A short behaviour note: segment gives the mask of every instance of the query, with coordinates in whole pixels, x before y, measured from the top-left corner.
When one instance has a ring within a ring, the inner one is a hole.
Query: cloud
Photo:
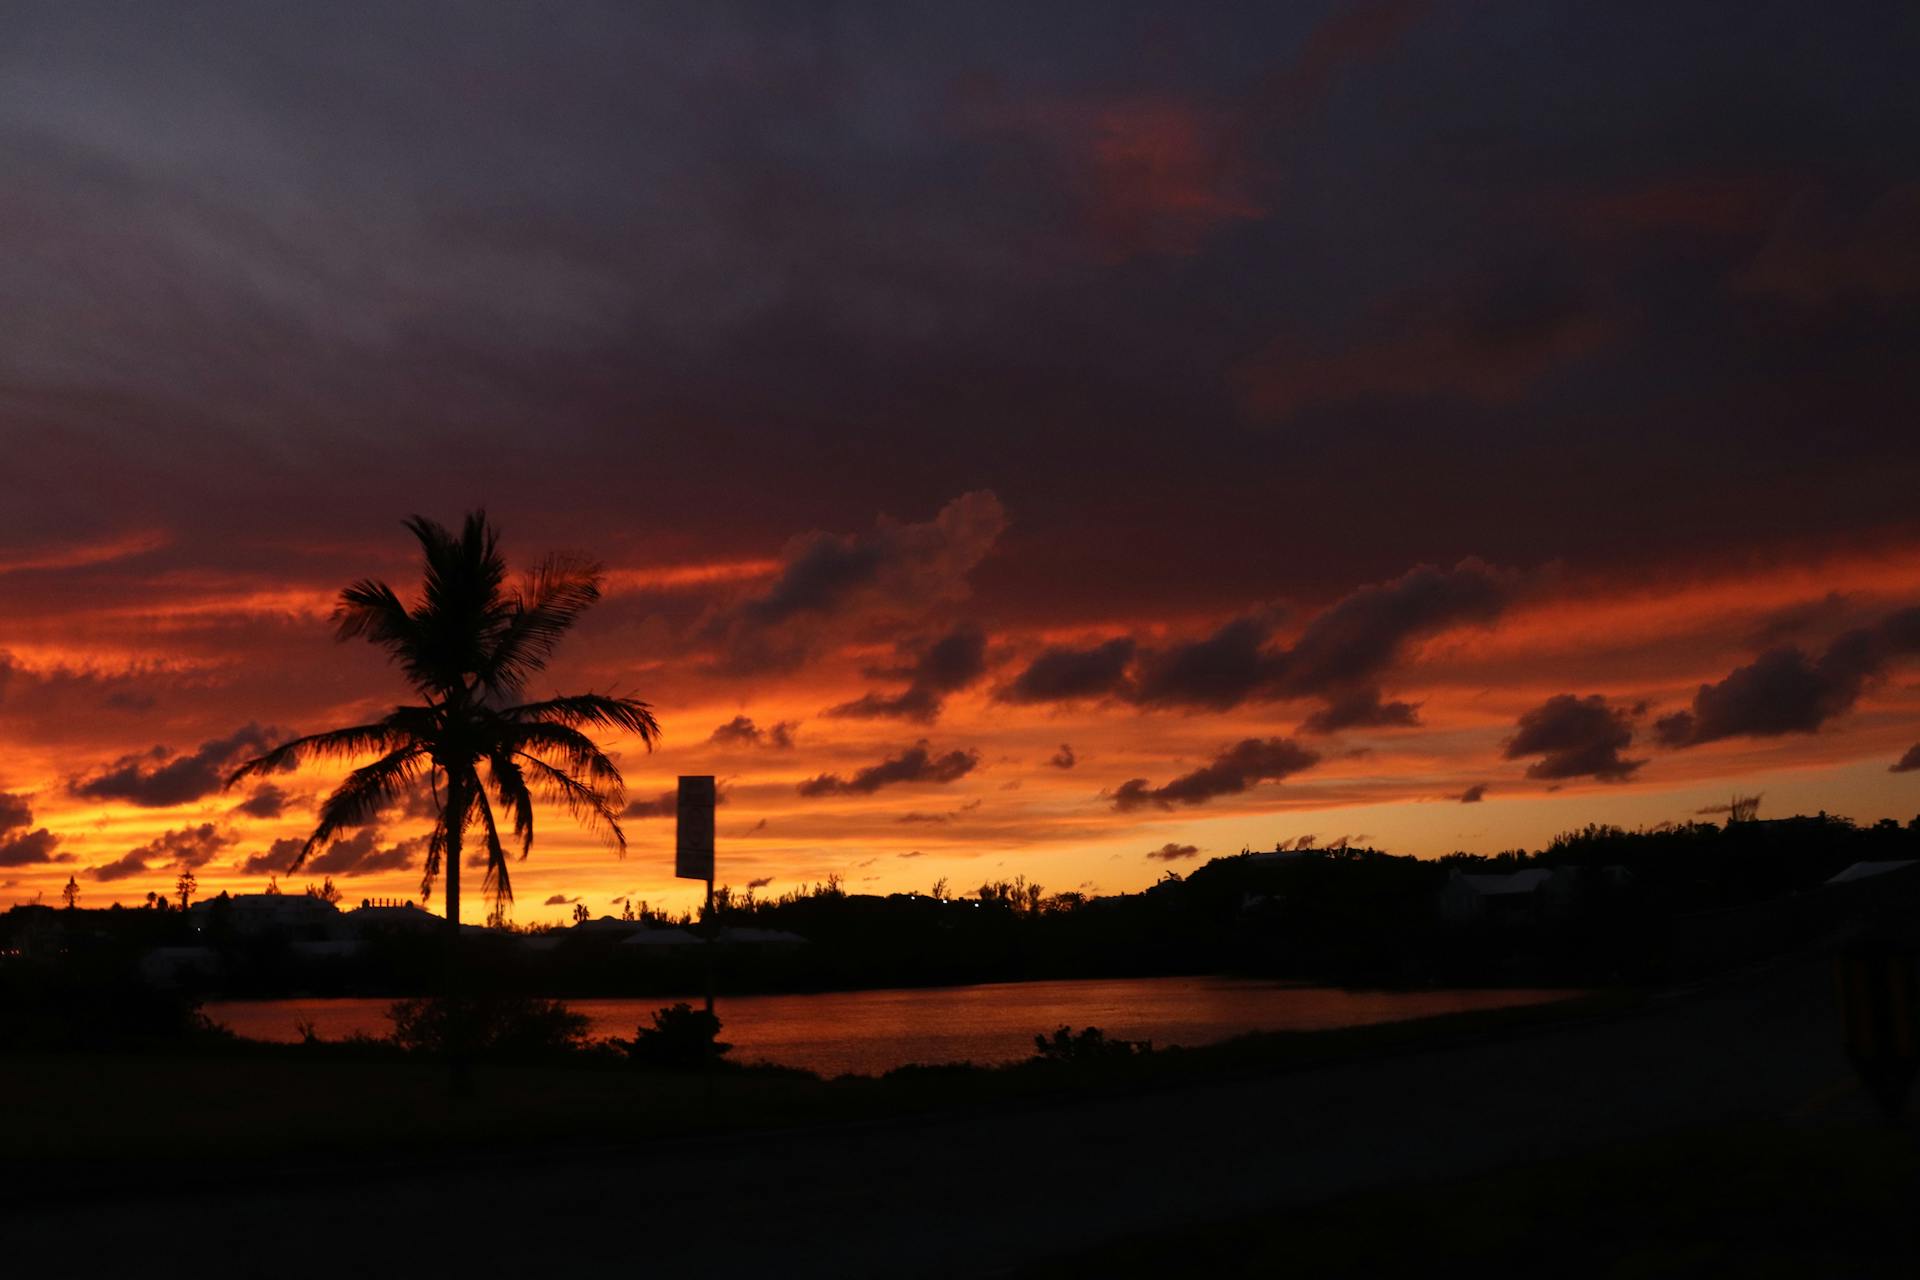
[[[1068,702],[1117,695],[1125,685],[1127,670],[1134,659],[1138,645],[1131,637],[1118,637],[1087,648],[1056,646],[1041,651],[1014,680],[993,691],[995,701],[1017,704]]]
[[[1890,301],[1920,293],[1920,183],[1908,182],[1891,187],[1858,213],[1836,209],[1828,198],[1814,189],[1788,206],[1776,223],[1770,240],[1733,279],[1734,288],[1750,294],[1778,297],[1806,307],[1824,307],[1848,300]]]
[[[781,567],[771,585],[710,617],[703,631],[720,646],[722,669],[734,672],[788,671],[803,662],[838,629],[862,623],[911,621],[938,604],[965,596],[968,575],[991,550],[1008,523],[1005,511],[994,493],[980,489],[952,500],[930,522],[902,524],[882,517],[871,532],[857,536],[816,532],[791,540],[781,554]]]
[[[1872,626],[1853,629],[1835,638],[1816,658],[1798,645],[1784,645],[1768,650],[1716,683],[1700,685],[1689,708],[1660,718],[1655,725],[1657,737],[1668,747],[1685,748],[1736,736],[1765,737],[1817,732],[1826,723],[1851,711],[1868,686],[1883,675],[1891,658],[1920,652],[1920,607],[1892,613]]]
[[[0,867],[15,867],[73,860],[72,855],[55,855],[54,850],[60,838],[45,827],[34,828],[32,811],[27,796],[0,792]]]
[[[855,701],[835,706],[825,713],[831,717],[868,719],[895,718],[930,723],[938,718],[946,697],[976,681],[986,670],[987,636],[977,625],[963,623],[939,639],[920,648],[907,667],[868,673],[873,676],[906,678],[909,686],[902,692],[890,695],[872,692]]]
[[[1209,636],[1144,656],[1136,683],[1127,696],[1139,705],[1223,711],[1274,689],[1283,669],[1284,655],[1265,647],[1273,629],[1271,620],[1261,615],[1230,620]]]
[[[918,858],[924,855],[919,850],[902,852],[895,855],[897,858],[906,859]]]
[[[931,755],[927,741],[923,739],[899,755],[857,771],[851,779],[843,779],[837,775],[821,775],[800,783],[797,789],[800,795],[808,797],[841,794],[870,794],[886,786],[904,783],[951,783],[973,771],[979,763],[979,753],[972,750],[954,750],[938,756]]]
[[[239,868],[243,874],[251,875],[284,873],[290,870],[294,859],[305,845],[305,840],[298,838],[281,838],[273,841],[265,852],[246,856]]]
[[[1058,751],[1048,758],[1047,763],[1052,767],[1064,770],[1071,770],[1077,765],[1078,759],[1071,745],[1063,743]]]
[[[1462,624],[1491,622],[1504,609],[1514,590],[1515,576],[1471,557],[1448,569],[1422,564],[1393,579],[1359,587],[1312,617],[1289,645],[1273,644],[1277,618],[1267,610],[1228,620],[1206,637],[1139,654],[1131,679],[1123,671],[1130,653],[1113,642],[1096,650],[1054,650],[1044,654],[1002,693],[1003,700],[1039,701],[1049,689],[1075,689],[1075,697],[1107,692],[1148,708],[1227,711],[1247,702],[1315,698],[1326,704],[1307,718],[1302,730],[1322,733],[1350,727],[1409,727],[1419,723],[1414,704],[1384,700],[1377,683],[1414,641]],[[1010,691],[1025,688],[1018,699]]]
[[[543,902],[542,906],[570,905],[582,901],[582,897],[576,896],[571,897],[561,894],[553,894]],[[615,899],[619,901],[623,899]]]
[[[766,876],[748,880],[747,887],[750,890],[763,888],[769,885],[774,881],[775,877],[771,876]]]
[[[620,813],[621,819],[648,819],[678,816],[678,794],[677,787],[663,791],[651,799],[637,799],[630,801]],[[728,800],[727,790],[717,787],[715,800],[716,806],[726,804]]]
[[[210,822],[168,831],[114,861],[85,870],[90,878],[100,881],[114,881],[163,870],[191,870],[205,865],[234,840],[232,835],[221,831]]]
[[[278,731],[251,723],[225,738],[203,742],[192,754],[180,756],[159,745],[143,755],[123,756],[94,776],[69,780],[69,789],[79,797],[104,801],[119,800],[143,807],[168,807],[191,802],[220,791],[229,772],[250,755],[264,752],[278,740]]]
[[[1489,783],[1478,783],[1469,787],[1457,797],[1458,802],[1465,804],[1479,803],[1483,801],[1488,791]]]
[[[797,723],[789,721],[780,721],[763,730],[750,718],[743,714],[716,728],[710,735],[708,741],[712,744],[725,747],[740,746],[765,746],[776,749],[790,749],[794,743],[792,735]]]
[[[1765,793],[1756,793],[1750,796],[1736,796],[1732,801],[1703,806],[1694,811],[1698,815],[1732,814],[1738,809],[1751,811],[1757,809]]]
[[[1197,846],[1189,844],[1178,844],[1169,841],[1157,849],[1149,851],[1146,855],[1149,860],[1174,861],[1195,857],[1200,851]]]
[[[263,783],[256,787],[248,799],[235,806],[234,811],[258,818],[269,819],[281,816],[289,798],[285,791],[272,783]]]
[[[1634,735],[1631,710],[1610,706],[1605,697],[1596,694],[1583,698],[1560,693],[1520,717],[1515,735],[1504,744],[1504,758],[1513,760],[1535,755],[1543,757],[1526,768],[1527,777],[1545,780],[1590,776],[1609,781],[1621,781],[1632,775],[1646,760],[1627,760],[1620,754],[1631,745]]]
[[[337,841],[308,859],[302,869],[317,875],[357,876],[408,869],[423,860],[428,838],[424,836],[410,837],[385,848],[379,848],[380,833],[375,828],[363,828],[349,839]]]
[[[1889,772],[1898,773],[1910,772],[1920,770],[1920,743],[1916,743],[1897,761],[1889,767]]]
[[[1218,796],[1240,793],[1261,782],[1282,779],[1309,768],[1321,761],[1319,754],[1286,738],[1257,739],[1249,738],[1231,746],[1202,767],[1158,787],[1151,787],[1145,779],[1130,779],[1111,793],[1113,809],[1124,813],[1151,804],[1167,809],[1177,804],[1192,806],[1203,804]]]
[[[1310,715],[1301,723],[1301,732],[1324,734],[1347,728],[1382,728],[1415,727],[1419,725],[1416,705],[1401,701],[1383,702],[1381,692],[1377,687],[1362,687],[1334,695],[1324,706]]]

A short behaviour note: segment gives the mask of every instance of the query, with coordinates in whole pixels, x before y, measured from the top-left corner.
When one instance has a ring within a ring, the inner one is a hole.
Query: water
[[[1099,1026],[1109,1037],[1152,1041],[1156,1047],[1205,1044],[1251,1031],[1333,1029],[1466,1011],[1534,1004],[1567,997],[1565,990],[1350,991],[1226,977],[1159,978],[1048,981],[924,989],[723,997],[717,1007],[734,1059],[801,1067],[829,1076],[845,1073],[877,1074],[904,1064],[967,1061],[986,1064],[1030,1057],[1034,1036],[1062,1026]],[[391,1030],[384,997],[210,1002],[204,1012],[246,1037],[274,1041],[297,1041],[300,1022],[310,1022],[324,1039],[361,1032],[382,1037]],[[568,1006],[590,1018],[592,1037],[628,1037],[670,998],[569,999]]]

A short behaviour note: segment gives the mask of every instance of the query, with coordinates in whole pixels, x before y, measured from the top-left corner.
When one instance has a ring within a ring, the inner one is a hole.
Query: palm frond
[[[624,857],[626,842],[615,810],[602,794],[563,771],[532,755],[516,753],[520,761],[530,770],[533,783],[541,789],[544,798],[566,807],[572,816],[591,832],[602,837]]]
[[[417,629],[411,616],[392,588],[385,583],[374,579],[362,579],[342,590],[337,598],[331,619],[335,625],[337,639],[343,641],[364,637],[386,649],[397,658],[404,659],[406,652],[417,640]]]
[[[651,751],[659,739],[660,729],[648,703],[632,698],[587,693],[579,695],[563,696],[507,708],[500,714],[517,722],[555,724],[576,728],[584,726],[624,732],[637,736]]]
[[[514,726],[510,734],[502,734],[503,740],[514,751],[539,756],[544,763],[563,768],[570,775],[584,780],[616,805],[624,801],[624,780],[618,769],[591,738],[577,730],[563,725],[536,723]]]
[[[401,708],[383,721],[339,729],[294,739],[240,765],[226,779],[223,786],[228,789],[247,777],[285,771],[304,761],[315,759],[347,759],[377,751],[392,752],[420,742],[426,722],[416,715],[402,713],[425,712],[425,708]]]
[[[426,755],[426,748],[418,743],[409,743],[352,772],[323,802],[318,823],[289,868],[296,871],[312,853],[332,840],[342,828],[365,826],[396,800],[407,786],[417,779]]]
[[[489,775],[500,803],[512,812],[514,833],[520,840],[523,860],[530,850],[533,839],[534,817],[532,796],[525,779],[524,772],[507,751],[496,751],[488,755]]]
[[[533,673],[543,669],[557,644],[584,611],[600,599],[603,567],[581,556],[556,554],[548,556],[528,577],[524,586],[510,599],[506,624],[478,674],[484,687],[497,695],[517,693]]]
[[[509,870],[491,807],[484,791],[475,788],[476,806],[485,833],[487,848],[487,862],[482,884],[483,894],[491,899],[496,908],[504,902],[513,901]]]

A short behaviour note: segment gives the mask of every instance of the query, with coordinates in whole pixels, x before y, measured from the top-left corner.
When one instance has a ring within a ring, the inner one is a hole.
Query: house
[[[1920,864],[1914,860],[1883,860],[1855,862],[1827,880],[1825,884],[1829,886],[1848,884],[1900,871]]]
[[[1555,874],[1546,868],[1534,868],[1503,874],[1476,874],[1453,871],[1439,895],[1439,910],[1442,918],[1452,924],[1529,920],[1533,917],[1538,896]]]
[[[270,934],[318,941],[343,936],[347,931],[342,915],[331,902],[308,894],[259,893],[255,894],[225,894],[193,904],[188,911],[196,934],[206,937],[216,921],[224,922],[224,927],[239,937],[256,937]]]

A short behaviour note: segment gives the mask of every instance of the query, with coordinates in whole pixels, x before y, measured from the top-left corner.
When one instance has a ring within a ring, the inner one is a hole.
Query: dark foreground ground
[[[914,1119],[526,1152],[327,1160],[305,1169],[276,1166],[206,1183],[154,1150],[149,1183],[12,1200],[0,1213],[12,1274],[499,1274],[632,1268],[693,1275],[1031,1274],[1400,1274],[1455,1267],[1619,1275],[1920,1273],[1909,1209],[1920,1186],[1913,1128],[1879,1125],[1842,1059],[1827,960],[1810,956],[1625,1012],[1298,1069],[1116,1097],[990,1107]],[[287,1108],[325,1122],[327,1097],[288,1097]]]

